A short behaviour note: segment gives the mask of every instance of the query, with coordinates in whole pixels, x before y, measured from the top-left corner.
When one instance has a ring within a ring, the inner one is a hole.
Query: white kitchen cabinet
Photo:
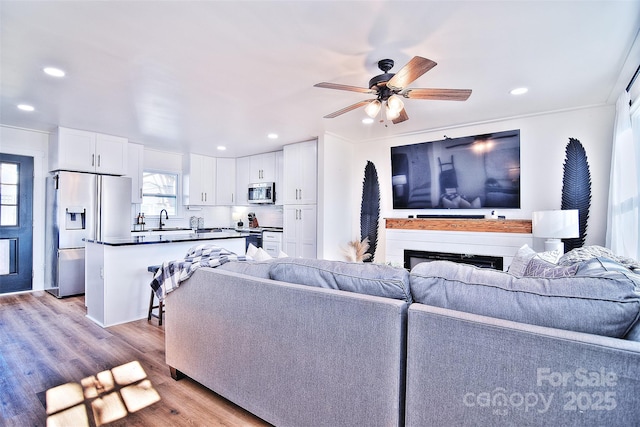
[[[277,258],[282,250],[282,243],[283,233],[275,231],[268,231],[264,230],[262,234],[262,248],[273,258]]]
[[[284,196],[284,192],[282,188],[282,185],[284,181],[283,172],[284,174],[284,153],[281,149],[281,151],[276,152],[276,163],[275,186],[275,197],[276,195],[275,204],[278,205],[283,205]]]
[[[283,250],[289,257],[298,258],[316,258],[316,239],[317,210],[316,205],[285,205],[283,209]]]
[[[250,183],[267,182],[276,182],[276,152],[270,152],[261,154],[250,156],[249,175]]]
[[[195,154],[190,154],[187,159],[183,169],[184,197],[184,204],[188,206],[206,206],[215,205],[216,201],[215,196],[216,162],[216,158]]]
[[[283,161],[282,154],[282,150],[278,152],[272,152],[243,157],[236,159],[236,205],[247,205],[247,193],[248,185],[253,183],[268,182],[276,182],[276,204],[282,204],[282,199],[279,195],[280,182],[282,182],[282,165]]]
[[[232,158],[216,158],[216,192],[215,190],[216,197],[216,205],[232,205],[236,203],[236,160]]]
[[[127,176],[131,178],[132,182],[131,203],[142,204],[143,181],[144,163],[143,165],[144,157],[144,146],[140,144],[130,143],[128,145],[128,171]]]
[[[283,195],[283,202],[285,205],[290,204],[315,204],[317,197],[317,142],[315,140],[288,145],[284,146]]]
[[[248,205],[247,197],[248,187],[250,183],[250,157],[242,157],[236,159],[236,205]]]
[[[52,136],[49,149],[50,171],[62,170],[117,175],[125,175],[127,172],[128,142],[126,138],[67,128],[59,127]]]

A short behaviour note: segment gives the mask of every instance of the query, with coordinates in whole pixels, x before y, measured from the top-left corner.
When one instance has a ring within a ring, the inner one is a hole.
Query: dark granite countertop
[[[158,235],[135,236],[120,238],[107,238],[103,240],[85,239],[88,242],[102,244],[112,246],[120,246],[148,244],[171,243],[210,240],[241,238],[248,237],[250,233],[230,231],[222,231],[218,232],[194,233]]]

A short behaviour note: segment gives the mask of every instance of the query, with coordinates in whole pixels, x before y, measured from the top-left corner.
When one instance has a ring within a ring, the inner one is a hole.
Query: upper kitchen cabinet
[[[59,127],[55,133],[51,135],[49,150],[50,171],[62,170],[95,173],[113,175],[125,175],[127,171],[128,143],[127,138],[108,135],[92,132]]]
[[[267,182],[276,182],[276,153],[274,152],[267,153],[250,156],[249,175],[250,183]]]
[[[251,183],[249,169],[250,171],[250,157],[242,157],[236,159],[236,205],[247,205],[248,203],[247,199],[248,193],[248,185]]]
[[[127,176],[131,178],[132,182],[132,192],[131,190],[132,203],[141,204],[143,195],[143,181],[144,159],[144,146],[140,144],[130,143],[128,145],[128,171]]]
[[[230,158],[217,158],[216,161],[216,203],[218,205],[232,205],[236,204],[236,159]]]
[[[284,181],[283,172],[284,174],[284,155],[283,151],[276,151],[276,166],[275,189],[276,196],[275,203],[277,205],[283,205],[283,198],[284,191],[282,191],[282,185]]]
[[[184,205],[191,206],[216,205],[215,189],[216,171],[216,158],[194,154],[190,154],[186,159],[183,170],[184,196]]]
[[[315,204],[317,197],[317,142],[314,140],[284,146],[284,152],[283,193],[284,204],[293,204],[297,205],[306,204]]]
[[[248,205],[247,194],[249,184],[264,182],[274,182],[276,185],[276,204],[282,204],[282,198],[280,195],[280,183],[282,182],[283,168],[283,152],[279,151],[237,158],[236,161],[236,200],[235,205]]]

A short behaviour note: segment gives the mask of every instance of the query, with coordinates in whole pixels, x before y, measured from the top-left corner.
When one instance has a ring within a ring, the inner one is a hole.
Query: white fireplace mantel
[[[516,252],[522,245],[527,244],[533,247],[533,237],[526,225],[527,221],[524,221],[524,227],[518,223],[514,230],[513,224],[504,223],[508,232],[494,231],[501,229],[493,223],[488,223],[488,231],[449,231],[452,229],[471,230],[481,230],[482,222],[476,220],[473,224],[468,222],[474,220],[448,220],[442,223],[443,230],[438,230],[433,221],[424,222],[419,219],[399,222],[395,220],[387,221],[386,234],[386,262],[403,265],[405,250],[415,250],[461,254],[498,256],[503,258],[503,267],[506,271]],[[429,229],[424,229],[427,224]]]

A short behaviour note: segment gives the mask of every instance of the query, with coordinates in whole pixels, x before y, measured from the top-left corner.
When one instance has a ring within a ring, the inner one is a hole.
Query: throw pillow
[[[536,252],[532,249],[526,244],[519,248],[514,257],[508,269],[508,272],[518,277],[522,277],[530,260],[536,255]]]
[[[353,292],[402,300],[412,303],[411,294],[409,286],[409,275],[406,270],[392,267],[387,265],[368,263],[355,263],[312,259],[280,258],[271,263],[270,278],[274,280],[319,287]]]
[[[247,248],[246,252],[246,256],[250,257],[253,259],[256,255],[258,251],[258,248],[254,245],[251,243],[250,243]]]
[[[640,263],[634,259],[623,256],[619,256],[613,253],[610,249],[596,245],[591,245],[574,249],[568,252],[561,257],[558,262],[559,265],[570,265],[575,263],[593,259],[594,258],[607,258],[616,262],[630,269],[640,269]]]
[[[574,275],[577,268],[558,267],[556,263],[560,256],[560,251],[550,251],[537,253],[526,244],[517,251],[507,271],[517,277],[531,276],[548,277],[562,277]]]
[[[535,255],[529,262],[526,267],[523,276],[542,277],[566,277],[575,275],[580,264],[576,264],[568,266],[559,266],[553,263],[544,260]]]
[[[412,269],[410,276],[410,288],[415,302],[476,314],[542,326],[621,338],[632,331],[640,315],[640,279],[636,280],[633,276],[616,271],[608,271],[598,274],[594,272],[589,275],[554,278],[532,277],[516,277],[498,270],[482,269],[473,266],[445,261],[434,261],[419,264]]]

